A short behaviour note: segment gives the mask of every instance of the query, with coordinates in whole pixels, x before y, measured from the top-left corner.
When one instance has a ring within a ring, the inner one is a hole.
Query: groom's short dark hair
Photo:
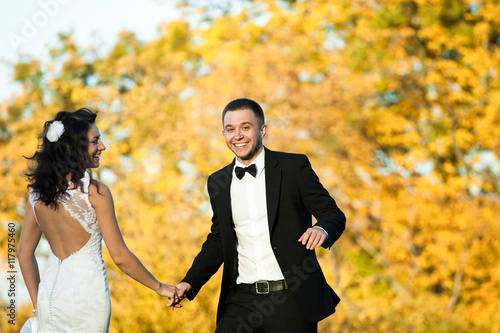
[[[224,125],[224,118],[227,112],[232,111],[244,110],[247,109],[252,111],[255,115],[259,123],[259,127],[265,124],[264,112],[260,105],[256,102],[252,100],[245,98],[241,98],[232,101],[225,107],[222,113],[222,121]]]

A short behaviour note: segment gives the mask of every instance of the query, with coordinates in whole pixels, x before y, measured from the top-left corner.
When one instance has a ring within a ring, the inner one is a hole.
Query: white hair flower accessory
[[[54,142],[58,141],[61,136],[64,132],[65,131],[63,123],[60,121],[56,120],[51,123],[47,132],[46,137],[50,142]]]

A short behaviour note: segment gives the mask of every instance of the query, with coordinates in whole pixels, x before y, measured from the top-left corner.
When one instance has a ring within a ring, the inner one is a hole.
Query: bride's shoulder
[[[95,196],[110,196],[111,194],[109,187],[105,184],[97,180],[93,179],[90,181],[89,188],[89,193],[90,197]]]
[[[93,206],[97,213],[103,209],[110,209],[114,206],[112,196],[108,186],[101,182],[96,180],[91,180],[89,187],[89,203]]]

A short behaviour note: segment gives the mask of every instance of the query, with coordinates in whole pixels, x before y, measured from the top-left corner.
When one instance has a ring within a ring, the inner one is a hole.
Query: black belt
[[[280,280],[278,281],[260,281],[250,284],[238,284],[236,288],[258,294],[268,294],[271,292],[286,290],[288,289],[288,287],[285,280]]]

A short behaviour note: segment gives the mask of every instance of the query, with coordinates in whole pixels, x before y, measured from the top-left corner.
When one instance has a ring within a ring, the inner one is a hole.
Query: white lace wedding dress
[[[95,211],[88,198],[89,178],[82,178],[84,186],[84,193],[78,188],[68,190],[69,198],[60,201],[59,209],[65,209],[76,220],[80,223],[87,233],[91,235],[87,243],[80,249],[63,260],[58,259],[51,251],[39,285],[37,304],[37,317],[39,324],[39,333],[54,332],[60,333],[65,332],[108,332],[111,309],[111,305],[107,277],[102,254],[101,242],[102,237]],[[34,212],[38,197],[35,192],[31,190],[29,199]]]

